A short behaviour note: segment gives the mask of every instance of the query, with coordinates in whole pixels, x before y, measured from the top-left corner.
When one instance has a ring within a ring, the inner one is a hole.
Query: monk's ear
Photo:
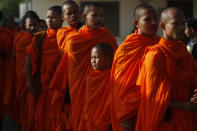
[[[163,30],[165,30],[166,26],[165,28],[165,23],[163,22],[160,23],[160,28]]]
[[[64,16],[65,15],[61,14],[61,18],[63,22],[65,19],[64,20]]]
[[[86,21],[86,17],[87,15],[83,13],[82,12],[82,17],[83,21],[87,22]]]
[[[135,19],[133,22],[133,23],[137,28],[138,24],[138,21]]]

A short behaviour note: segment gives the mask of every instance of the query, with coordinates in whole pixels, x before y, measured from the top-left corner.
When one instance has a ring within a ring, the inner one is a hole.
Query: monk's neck
[[[99,29],[99,27],[95,28],[92,27],[86,24],[87,27],[91,30],[95,30]]]
[[[77,30],[81,28],[82,24],[80,21],[79,23],[78,23],[74,25],[69,25],[70,29],[71,28],[77,29]]]

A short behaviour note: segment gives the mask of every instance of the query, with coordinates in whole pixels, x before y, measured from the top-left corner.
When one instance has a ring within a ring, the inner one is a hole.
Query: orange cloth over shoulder
[[[111,112],[112,126],[115,131],[119,131],[123,129],[120,126],[120,122],[127,120],[136,116],[139,108],[140,102],[140,89],[136,86],[136,82],[138,75],[139,71],[139,64],[142,57],[144,53],[146,47],[149,46],[156,44],[159,41],[160,37],[156,36],[151,38],[142,35],[138,35],[136,30],[136,32],[128,36],[125,41],[121,44],[116,53],[114,57],[114,61],[112,67],[112,71],[111,76],[113,85],[112,86],[112,93]]]
[[[47,29],[45,37],[43,43],[41,43],[42,45],[40,46],[41,52],[41,56],[38,56],[39,52],[39,48],[38,45],[39,43],[37,38],[41,36],[37,36],[37,35],[41,35],[45,32],[40,32],[36,34],[35,35],[30,46],[26,49],[28,55],[29,54],[31,58],[32,73],[32,77],[33,79],[34,75],[38,68],[40,68],[39,69],[41,73],[41,81],[42,91],[41,93],[45,92],[45,91],[49,86],[52,78],[56,70],[57,66],[59,63],[61,56],[58,47],[57,43],[56,36],[57,31],[52,29]],[[40,114],[40,108],[44,107],[43,106],[43,97],[40,97],[37,102],[37,104],[35,112],[36,126],[35,124],[36,131],[40,130],[43,131],[47,131],[54,130],[54,127],[51,125],[55,125],[55,121],[50,121],[44,120],[44,123],[38,123],[40,122],[39,119],[42,119],[42,114]],[[37,60],[40,59],[39,57],[41,57],[41,65],[39,67]]]
[[[17,81],[16,94],[20,102],[20,119],[22,126],[22,130],[25,131],[29,131],[33,128],[33,124],[32,121],[34,117],[35,100],[34,98],[28,90],[26,84],[26,79],[25,66],[26,58],[27,52],[26,54],[26,49],[31,43],[33,37],[34,36],[27,32],[24,32],[21,38],[17,41],[16,46],[16,67]]]
[[[0,55],[0,120],[2,119],[4,110],[3,101],[5,93],[4,91],[5,89],[5,81],[6,79],[5,80],[6,74],[8,72],[6,72],[8,68],[7,67],[9,63],[9,60],[12,47],[13,38],[10,31],[8,29],[4,28],[0,28],[0,50],[2,53]]]
[[[191,98],[193,94],[197,84],[197,76],[196,71],[197,69],[195,61],[191,55],[188,52],[184,43],[172,41],[168,41],[162,38],[158,45],[146,49],[145,55],[141,64],[141,69],[137,83],[141,88],[141,103],[136,126],[136,131],[197,131],[197,125],[196,123],[197,119],[195,116],[196,111],[190,111],[175,109],[171,109],[172,111],[171,117],[166,121],[164,121],[164,117],[165,113],[168,108],[171,101],[186,102]]]
[[[6,92],[4,96],[4,104],[6,108],[8,115],[19,124],[19,119],[20,121],[19,115],[20,103],[16,95],[16,87],[17,83],[16,74],[16,44],[18,41],[22,36],[24,32],[25,31],[21,31],[15,34],[14,33],[14,38],[12,52],[10,56],[10,63],[9,61],[8,69],[6,77],[5,85],[6,87],[5,92]]]
[[[86,90],[85,107],[84,105],[85,111],[84,116],[86,121],[87,129],[89,131],[108,131],[111,123],[110,116],[110,100],[111,94],[110,90],[111,86],[110,81],[111,69],[107,69],[109,70],[102,70],[104,71],[97,70],[93,71],[87,76],[86,83]]]
[[[68,27],[70,26],[66,26],[64,27],[63,27],[59,29],[58,29],[57,33],[56,37],[57,35],[57,41],[59,49],[62,55],[64,55],[64,54],[66,47],[66,42],[63,41],[66,41],[66,37],[69,36],[67,35],[73,32],[77,32],[78,30],[74,28]]]
[[[116,40],[115,39],[105,28],[101,28],[94,30],[91,29],[86,26],[83,26],[80,30],[79,32],[74,33],[70,35],[66,44],[66,50],[65,54],[58,67],[51,84],[50,87],[50,91],[48,91],[53,93],[53,97],[51,98],[51,102],[50,107],[46,108],[51,110],[48,110],[48,115],[51,116],[56,116],[60,114],[64,105],[65,92],[68,84],[69,89],[70,93],[71,103],[71,112],[69,115],[71,122],[71,127],[74,131],[81,130],[85,130],[86,126],[83,114],[84,103],[85,99],[85,94],[86,78],[89,73],[92,69],[90,60],[91,58],[91,51],[92,47],[99,43],[104,42],[108,43],[112,46],[114,53],[117,48]]]

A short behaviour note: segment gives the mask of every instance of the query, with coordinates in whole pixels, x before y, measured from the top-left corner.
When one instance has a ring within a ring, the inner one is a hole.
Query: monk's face
[[[78,7],[74,5],[64,5],[62,9],[63,11],[63,20],[70,26],[74,28],[77,27],[80,22],[81,16],[80,12]]]
[[[165,38],[168,40],[177,41],[183,40],[184,39],[185,31],[185,22],[186,22],[184,14],[180,13],[175,12],[177,11],[171,11],[173,12],[169,12],[168,18],[164,24],[165,25],[163,29]]]
[[[30,18],[26,18],[25,21],[25,28],[28,32],[32,34],[38,31],[38,27],[39,21],[36,19]]]
[[[101,50],[97,48],[93,48],[91,54],[91,63],[94,70],[101,70],[109,68],[109,64],[110,62],[104,54],[102,50],[101,52]]]
[[[90,6],[90,11],[86,14],[84,19],[86,23],[86,24],[89,28],[94,29],[100,28],[103,24],[104,18],[103,13],[103,9],[100,7]]]
[[[140,15],[137,21],[136,19],[136,22],[134,22],[138,28],[138,34],[144,35],[150,37],[155,36],[158,28],[158,24],[157,15],[155,11],[151,9],[142,9],[140,10],[139,11],[139,15]]]
[[[49,10],[48,9],[47,14],[46,20],[47,26],[48,28],[55,29],[56,30],[60,28],[61,26],[62,28],[62,23],[63,21],[60,13],[55,11]]]

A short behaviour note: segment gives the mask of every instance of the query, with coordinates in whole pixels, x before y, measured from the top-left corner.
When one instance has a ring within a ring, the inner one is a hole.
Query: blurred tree
[[[4,16],[8,15],[12,15],[18,17],[19,15],[19,3],[21,3],[25,1],[23,0],[0,0],[0,9],[3,13]]]

